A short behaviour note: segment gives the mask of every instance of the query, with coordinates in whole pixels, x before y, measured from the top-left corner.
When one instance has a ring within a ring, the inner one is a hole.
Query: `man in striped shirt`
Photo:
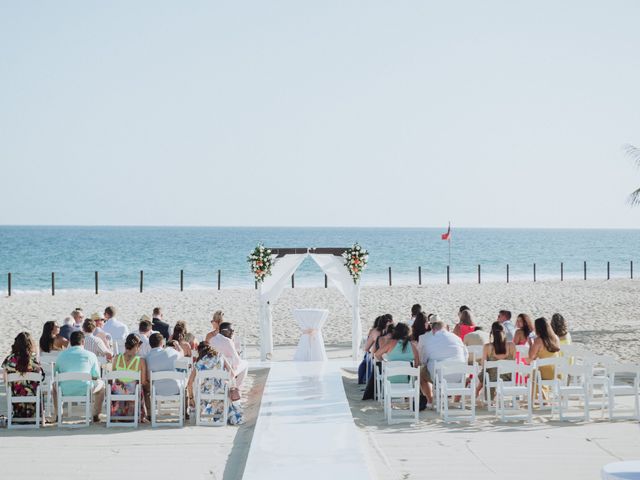
[[[96,322],[90,318],[84,320],[82,328],[85,334],[84,343],[84,349],[93,353],[97,356],[105,358],[108,362],[112,360],[112,351],[108,348],[100,337],[94,335],[96,328]]]

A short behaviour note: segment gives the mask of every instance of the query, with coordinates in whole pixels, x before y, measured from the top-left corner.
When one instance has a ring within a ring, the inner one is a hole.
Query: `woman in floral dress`
[[[5,382],[8,374],[18,373],[22,374],[31,372],[42,373],[42,369],[36,357],[35,345],[31,336],[28,332],[21,332],[16,336],[11,349],[11,354],[4,359],[2,366],[5,373]],[[32,396],[36,394],[38,383],[30,381],[12,383],[12,396]],[[13,403],[13,416],[17,418],[30,418],[35,417],[35,403]]]
[[[193,367],[188,383],[188,390],[190,397],[190,405],[201,410],[201,414],[208,415],[213,415],[214,421],[218,421],[223,416],[224,403],[222,400],[214,401],[201,401],[201,405],[195,405],[194,385],[198,371],[218,369],[225,369],[231,371],[231,378],[233,378],[233,373],[230,366],[222,356],[206,342],[201,342],[198,346],[198,358]],[[238,425],[244,423],[243,415],[239,405],[229,399],[228,423],[232,425]],[[202,393],[210,394],[215,393],[224,389],[223,381],[219,379],[208,379],[202,385]]]

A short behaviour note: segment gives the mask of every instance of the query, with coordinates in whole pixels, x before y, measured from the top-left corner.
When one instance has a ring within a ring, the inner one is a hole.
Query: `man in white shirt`
[[[516,328],[511,319],[512,315],[510,311],[506,310],[500,310],[496,321],[500,322],[503,326],[506,334],[507,341],[512,342],[514,337]]]
[[[106,359],[106,361],[112,361],[112,351],[106,346],[101,338],[95,335],[94,335],[96,328],[95,322],[90,318],[84,320],[83,324],[84,340],[84,346],[85,350],[90,351],[100,358]]]
[[[218,352],[223,355],[232,368],[232,374],[235,378],[237,387],[240,388],[248,371],[248,362],[241,359],[235,347],[233,340],[224,336],[223,334],[218,332],[210,338],[209,343]],[[231,323],[227,322],[222,322],[219,327],[220,331],[231,329]]]
[[[145,358],[151,349],[151,347],[149,343],[149,339],[152,332],[152,323],[147,319],[143,317],[140,321],[137,336],[141,339],[142,343],[138,352],[138,354],[141,358]]]
[[[127,326],[115,318],[116,312],[115,308],[112,306],[105,307],[104,316],[106,320],[103,328],[104,332],[111,336],[114,344],[114,353],[124,353],[124,342],[129,333],[129,330]]]
[[[150,349],[145,360],[149,374],[149,377],[152,372],[169,371],[175,371],[175,361],[182,356],[174,348],[165,348],[165,341],[163,335],[158,332],[153,332],[149,338]],[[175,395],[179,394],[179,384],[174,380],[159,380],[154,383],[157,395]],[[149,413],[151,411],[150,398],[146,394],[146,399]],[[150,394],[151,385],[148,390],[147,394]]]
[[[418,348],[420,358],[421,368],[420,377],[421,389],[430,405],[433,400],[433,391],[434,367],[437,361],[459,361],[462,363],[467,363],[468,352],[466,347],[458,336],[446,330],[444,323],[440,320],[431,323],[432,329],[419,337]]]
[[[84,314],[82,309],[78,307],[71,312],[71,315],[74,321],[74,325],[73,326],[75,331],[82,331],[83,327],[84,317],[85,319]]]

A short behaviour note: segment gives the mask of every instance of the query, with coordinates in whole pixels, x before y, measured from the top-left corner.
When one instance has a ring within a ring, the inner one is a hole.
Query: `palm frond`
[[[640,148],[636,147],[633,145],[629,144],[625,144],[622,148],[625,154],[639,167],[640,167]]]

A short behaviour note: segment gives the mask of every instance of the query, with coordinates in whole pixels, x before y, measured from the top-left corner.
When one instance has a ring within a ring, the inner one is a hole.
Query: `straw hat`
[[[151,322],[151,318],[147,315],[145,314],[141,316],[139,321],[147,321]]]
[[[102,320],[102,316],[99,313],[95,312],[91,314],[90,319],[94,321]]]

